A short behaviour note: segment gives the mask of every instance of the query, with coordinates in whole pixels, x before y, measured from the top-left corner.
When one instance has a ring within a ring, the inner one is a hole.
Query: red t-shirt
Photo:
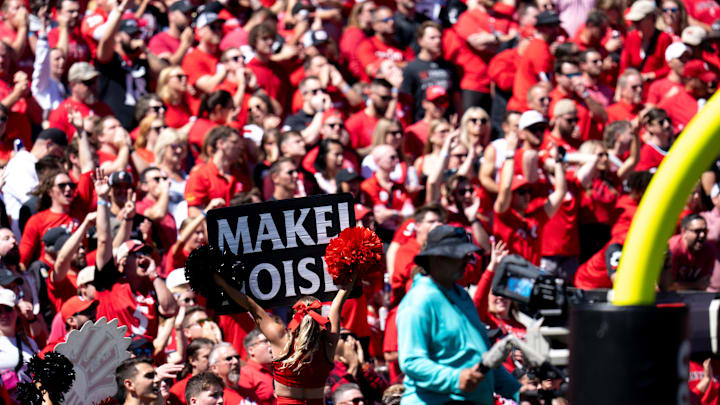
[[[98,101],[91,105],[86,104],[75,100],[71,98],[66,98],[57,108],[50,113],[48,120],[51,127],[59,129],[65,132],[68,137],[68,142],[71,141],[75,133],[75,128],[68,120],[68,109],[75,109],[80,112],[83,118],[93,115],[102,117],[115,115],[112,110],[105,102]]]
[[[468,37],[479,32],[507,34],[512,28],[516,28],[517,24],[506,18],[495,18],[479,8],[462,13],[453,29],[463,41],[458,53],[456,63],[462,70],[460,85],[460,89],[488,93],[490,89],[490,77],[487,70],[490,61],[494,53],[477,51],[467,43]]]
[[[578,99],[576,95],[567,95],[561,88],[557,87],[550,92],[551,102],[549,108],[549,115],[552,119],[555,104],[559,101],[566,98],[574,102],[577,112],[578,122],[577,124],[580,129],[581,138],[577,140],[572,139],[566,141],[571,142],[574,148],[578,148],[583,141],[592,139],[597,140],[602,139],[603,123],[594,119],[593,118],[584,101]]]
[[[162,247],[166,249],[171,247],[177,239],[177,227],[175,219],[169,211],[163,218],[159,220],[153,221],[153,226],[156,228]],[[135,204],[137,213],[144,215],[145,211],[153,206],[156,202],[147,196]]]
[[[207,53],[197,48],[196,48],[186,54],[182,62],[182,69],[188,76],[188,84],[194,86],[195,86],[199,78],[207,75],[211,76],[215,74],[217,66],[219,62],[219,56]],[[190,97],[190,106],[192,111],[197,111],[203,92],[196,87],[197,91],[196,95]]]
[[[650,143],[645,143],[642,147],[640,153],[640,158],[635,168],[635,171],[642,171],[651,170],[653,171],[657,169],[667,153],[667,151],[664,151],[655,145]]]
[[[366,71],[375,72],[380,67],[380,63],[385,60],[389,60],[398,63],[406,63],[414,59],[414,53],[410,47],[403,50],[398,48],[392,44],[387,44],[382,41],[376,36],[373,36],[364,40],[359,46],[357,50],[357,56],[363,69]]]
[[[403,146],[404,152],[415,158],[423,155],[425,146],[429,132],[430,124],[424,120],[420,120],[414,124],[407,127],[405,131],[405,140]]]
[[[505,241],[510,252],[514,254],[518,254],[535,265],[539,265],[541,256],[541,237],[545,226],[549,219],[545,212],[543,204],[537,204],[536,208],[528,212],[524,216],[511,208],[500,214],[496,213],[493,228],[493,233],[495,237]]]
[[[358,58],[358,54],[357,52],[360,44],[368,38],[364,31],[357,27],[348,27],[343,33],[340,42],[340,50],[341,56],[353,76],[365,81],[369,81],[369,78]]]
[[[272,372],[269,368],[262,365],[253,360],[249,360],[242,366],[238,383],[239,386],[247,390],[254,392],[257,399],[257,405],[275,405],[277,400],[274,394],[274,386]]]
[[[52,277],[48,277],[46,280],[47,291],[49,300],[53,304],[56,311],[60,312],[63,304],[73,296],[77,295],[77,274],[73,272],[68,272],[65,278],[59,281],[51,281]],[[52,266],[49,271],[53,271]]]
[[[172,248],[168,249],[168,253],[165,258],[163,270],[158,274],[162,277],[166,277],[169,273],[178,268],[184,267],[185,263],[190,252],[185,250],[183,247],[179,247],[176,251],[175,255],[171,256],[169,253]],[[181,242],[177,242],[173,246],[177,245]]]
[[[705,24],[712,25],[716,20],[720,18],[720,6],[716,1],[710,0],[682,0],[685,6],[689,15]]]
[[[179,49],[180,45],[180,38],[176,38],[170,35],[167,31],[163,31],[153,36],[150,40],[148,44],[148,48],[152,53],[156,55],[168,54],[173,54]]]
[[[684,88],[682,83],[678,83],[671,81],[666,77],[661,79],[654,81],[650,84],[648,91],[647,103],[649,104],[658,105],[666,96],[673,88],[677,87],[679,90]]]
[[[96,298],[99,302],[97,313],[97,318],[105,316],[108,321],[117,318],[119,327],[123,325],[128,326],[125,336],[137,335],[145,337],[151,340],[157,335],[158,323],[158,311],[156,305],[156,300],[153,292],[143,295],[132,290],[127,280],[121,279],[114,284],[110,290],[97,291]]]
[[[566,173],[566,179],[568,190],[559,209],[552,218],[549,219],[542,232],[541,245],[541,250],[542,256],[577,256],[580,254],[578,222],[579,204],[579,198],[583,190],[582,186],[578,181],[573,172]]]
[[[608,117],[608,123],[616,121],[624,120],[631,121],[636,118],[639,113],[643,108],[643,104],[633,105],[629,104],[623,100],[619,100],[618,102],[613,104],[609,106],[606,110]]]
[[[371,206],[382,205],[390,209],[402,210],[406,203],[410,201],[404,186],[402,184],[392,183],[392,188],[388,191],[381,187],[378,181],[376,172],[373,176],[363,181],[361,185],[361,189],[366,195]]]
[[[208,133],[214,128],[221,124],[212,121],[206,118],[197,118],[191,127],[188,136],[188,140],[189,144],[196,148],[196,151],[201,151],[202,149],[203,142]]]
[[[537,38],[533,38],[527,47],[524,53],[520,55],[517,61],[517,73],[516,71],[513,87],[513,95],[511,99],[508,103],[508,110],[525,111],[527,102],[527,94],[530,88],[544,77],[550,80],[550,75],[553,70],[552,66],[554,58],[550,52],[548,44],[544,40]]]
[[[26,223],[19,246],[21,261],[27,268],[33,260],[44,255],[44,245],[42,242],[42,237],[49,229],[62,226],[66,228],[71,232],[75,231],[79,225],[79,221],[70,215],[61,213],[55,213],[47,209],[31,216]]]
[[[277,100],[284,109],[288,101],[291,95],[289,86],[287,80],[287,73],[285,68],[281,65],[275,62],[264,63],[253,57],[246,65],[255,75],[257,80],[258,86],[266,91],[269,96]]]
[[[488,66],[488,75],[493,82],[503,91],[512,91],[513,84],[515,79],[517,68],[517,62],[519,55],[516,48],[512,48],[503,51],[493,57]]]
[[[190,118],[194,115],[191,109],[191,98],[189,94],[185,93],[185,96],[179,104],[175,105],[166,102],[165,124],[171,128],[180,128],[189,122]]]
[[[681,133],[690,121],[698,112],[699,108],[697,100],[687,92],[684,88],[680,88],[678,93],[671,97],[666,98],[659,103],[657,107],[665,110],[672,122],[675,133]]]
[[[185,398],[185,392],[187,384],[192,375],[188,374],[186,377],[178,381],[170,388],[168,401],[169,405],[187,405]]]
[[[351,148],[356,149],[363,148],[369,146],[372,142],[372,135],[379,118],[372,117],[366,114],[365,109],[363,109],[350,116],[345,123],[346,128],[350,136]]]
[[[69,30],[68,41],[68,52],[66,55],[67,59],[65,65],[68,69],[73,63],[83,61],[90,62],[92,58],[90,47],[88,43],[81,33],[80,27],[76,27],[75,29]],[[56,47],[59,37],[59,28],[57,27],[50,30],[48,34],[48,42],[50,47],[52,48]]]
[[[97,29],[105,24],[108,18],[107,13],[100,7],[96,7],[93,11],[84,17],[81,23],[81,34],[89,47],[94,59],[96,52],[101,33]]]
[[[30,122],[24,114],[11,111],[9,113],[4,135],[0,139],[0,160],[5,164],[9,161],[14,150],[14,143],[15,139],[20,139],[27,150],[31,150],[33,144],[31,136],[31,129]]]
[[[414,265],[414,259],[421,250],[421,246],[414,237],[408,239],[406,243],[402,244],[396,252],[394,266],[391,278],[391,305],[398,305],[409,288],[411,281],[411,272]]]
[[[185,195],[188,206],[204,208],[213,198],[223,198],[227,205],[237,192],[250,190],[251,181],[248,175],[236,169],[232,169],[230,179],[220,173],[214,162],[211,160],[206,163],[193,168],[186,182]]]
[[[415,240],[415,222],[413,218],[409,218],[399,225],[395,233],[392,241],[401,245],[408,243],[412,240]]]
[[[635,30],[628,33],[623,44],[620,62],[620,72],[624,71],[629,67],[638,68],[642,73],[655,72],[656,80],[665,76],[669,73],[669,68],[665,59],[665,49],[672,43],[672,39],[666,32],[660,32],[654,51],[652,54],[646,56],[644,65],[639,69],[643,61],[642,50],[642,39],[638,30]]]
[[[393,307],[388,313],[388,314],[383,342],[383,353],[392,352],[398,352],[398,337],[396,320],[397,316],[398,307]],[[403,376],[402,372],[400,369],[398,360],[388,364],[390,384],[400,383]]]

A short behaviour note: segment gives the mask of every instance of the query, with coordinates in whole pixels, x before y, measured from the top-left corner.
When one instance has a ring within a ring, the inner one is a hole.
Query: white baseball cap
[[[547,121],[543,115],[539,112],[535,110],[529,110],[524,112],[521,116],[519,120],[519,124],[518,125],[520,130],[526,129],[536,124],[541,123],[547,123]]]
[[[13,291],[8,289],[0,288],[0,305],[5,305],[9,307],[15,307],[17,300],[15,293]]]
[[[172,290],[173,288],[190,283],[185,276],[185,272],[184,268],[177,268],[168,274],[165,282],[168,289]]]
[[[674,42],[666,48],[665,55],[666,62],[670,62],[671,60],[678,59],[684,54],[690,50],[683,42]]]

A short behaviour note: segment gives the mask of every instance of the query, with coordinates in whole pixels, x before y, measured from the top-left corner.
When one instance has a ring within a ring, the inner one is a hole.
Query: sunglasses
[[[182,81],[183,80],[187,80],[188,76],[184,74],[177,74],[172,76],[173,77],[177,78],[177,79]]]
[[[386,17],[379,20],[381,22],[386,23],[392,21],[394,18],[391,16],[387,17]]]
[[[158,105],[154,106],[150,106],[149,109],[150,109],[156,113],[158,113],[162,110],[166,110],[165,106],[163,105]]]
[[[155,176],[157,177],[152,177],[152,180],[156,181],[154,182],[159,182],[161,180],[168,180],[168,177],[166,176]]]
[[[661,10],[665,13],[676,13],[680,10],[678,8],[674,7],[667,7],[669,8],[664,8]]]
[[[287,172],[288,175],[292,175],[300,173],[298,172],[300,171],[296,169],[292,169]]]
[[[391,96],[380,96],[380,97],[383,101],[387,101],[388,102],[392,100],[394,98]]]
[[[478,124],[478,122],[483,125],[487,124],[488,123],[488,119],[484,117],[482,118],[471,118],[468,120],[474,124]]]
[[[228,362],[229,362],[235,359],[239,361],[241,357],[239,356],[241,355],[235,355],[231,356],[227,356],[223,359]]]
[[[342,123],[327,123],[326,125],[330,127],[331,128],[336,129],[340,129],[344,128],[344,124]]]
[[[325,93],[325,90],[321,88],[315,88],[317,89],[308,90],[304,93],[306,94],[310,93],[313,95],[322,94],[320,93]]]
[[[159,126],[154,126],[150,129],[158,132],[162,131],[162,130],[167,128],[167,126],[163,125]]]
[[[366,401],[364,397],[358,397],[348,400],[348,402],[352,402],[354,404],[359,404],[360,402],[364,402]]]
[[[391,131],[387,132],[387,135],[398,136],[402,136],[403,134],[403,132],[399,130],[395,131]]]
[[[222,31],[223,29],[223,25],[221,24],[212,24],[208,27],[213,31]]]
[[[457,193],[461,195],[463,195],[469,193],[473,193],[474,191],[472,187],[469,187],[465,188],[461,188],[457,189]]]
[[[581,74],[580,72],[576,72],[576,73],[563,74],[569,78],[577,77],[581,76]]]
[[[75,190],[77,187],[78,186],[74,183],[70,182],[66,182],[64,183],[60,183],[56,185],[60,190],[63,190],[69,187],[71,190]]]
[[[580,120],[576,117],[572,118],[562,118],[569,123],[576,123]]]
[[[153,349],[152,348],[144,347],[139,347],[141,348],[137,348],[133,349],[132,353],[137,357],[148,357],[148,358],[152,357],[153,353]]]

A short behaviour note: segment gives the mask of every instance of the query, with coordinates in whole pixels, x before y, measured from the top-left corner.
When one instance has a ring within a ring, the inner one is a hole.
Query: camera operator
[[[400,367],[406,375],[403,403],[444,403],[450,400],[471,402],[477,404],[493,404],[493,391],[508,398],[520,388],[518,382],[502,367],[491,369],[481,367],[482,354],[490,349],[490,342],[470,296],[456,282],[463,276],[466,264],[472,259],[479,248],[470,242],[463,228],[442,225],[435,228],[428,235],[425,248],[416,256],[415,263],[422,267],[427,275],[416,275],[413,286],[400,304],[397,317],[399,357]]]

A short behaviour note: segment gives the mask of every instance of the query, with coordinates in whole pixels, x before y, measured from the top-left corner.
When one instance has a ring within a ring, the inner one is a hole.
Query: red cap
[[[516,10],[514,6],[507,4],[499,2],[498,2],[493,5],[492,10],[496,13],[506,17],[512,17],[514,14]]]
[[[515,191],[529,184],[525,178],[525,177],[519,174],[514,176],[511,185],[511,191]]]
[[[369,209],[361,204],[355,204],[354,208],[355,214],[355,220],[357,221],[362,219],[368,214],[372,211]]]
[[[438,85],[434,85],[429,87],[426,89],[426,99],[429,101],[433,101],[438,99],[443,98],[447,99],[447,93],[446,89],[441,86]]]
[[[62,305],[61,310],[61,314],[63,321],[77,313],[85,310],[98,301],[94,300],[88,300],[83,298],[79,296],[73,296]]]
[[[683,76],[690,78],[696,78],[701,80],[704,82],[710,82],[716,80],[717,78],[716,74],[709,70],[707,66],[704,61],[695,59],[696,60],[691,60],[685,63],[683,71]]]

